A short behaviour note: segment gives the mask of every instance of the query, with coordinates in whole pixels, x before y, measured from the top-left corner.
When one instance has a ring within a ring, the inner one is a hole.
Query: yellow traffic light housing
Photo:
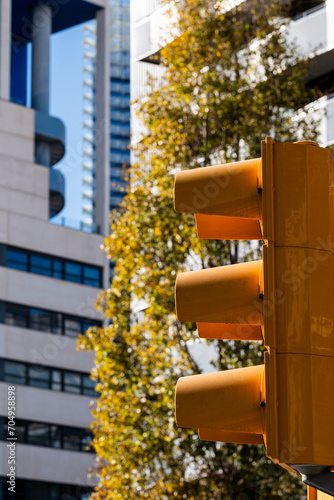
[[[176,387],[176,417],[178,425],[198,429],[202,439],[242,443],[264,443],[268,457],[286,468],[299,471],[305,475],[315,473],[315,463],[322,470],[334,466],[334,400],[332,388],[334,377],[333,287],[334,211],[333,162],[330,152],[314,143],[276,143],[269,137],[262,144],[262,154],[260,159],[195,169],[178,173],[175,182],[175,207],[177,211],[195,213],[199,237],[223,239],[263,239],[263,260],[178,274],[176,285],[176,308],[179,321],[196,321],[200,337],[241,340],[263,340],[267,350],[262,366],[181,378]]]

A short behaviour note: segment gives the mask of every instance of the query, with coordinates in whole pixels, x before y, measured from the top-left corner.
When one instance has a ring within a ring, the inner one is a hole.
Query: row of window
[[[0,301],[0,322],[9,325],[62,335],[65,335],[74,338],[80,334],[84,334],[90,326],[102,327],[101,321],[47,310],[30,306],[22,305],[4,301]]]
[[[0,265],[23,271],[64,280],[96,287],[102,287],[102,269],[99,267],[68,260],[27,250],[0,244]]]
[[[91,488],[85,486],[60,484],[47,482],[24,480],[26,479],[15,479],[15,493],[8,490],[8,477],[0,477],[0,499],[3,500],[88,500],[92,490]]]
[[[125,95],[124,96],[116,95],[112,95],[114,94],[110,95],[110,106],[119,110],[120,109],[128,108],[130,105],[130,97]]]
[[[21,362],[4,359],[0,359],[0,380],[15,384],[19,384],[58,391],[95,397],[97,396],[95,389],[95,382],[91,380],[88,374],[67,370]]]
[[[112,73],[113,77],[121,80],[128,81],[130,77],[130,68],[121,66],[120,67],[113,65],[111,65],[110,68],[110,72]]]
[[[19,419],[15,419],[15,432],[16,442],[20,444],[25,444],[49,447],[74,451],[79,451],[94,452],[90,445],[92,438],[92,433],[88,430],[73,427],[50,424],[46,423],[34,422]],[[0,440],[6,440],[11,437],[8,433],[8,418],[0,417]]]
[[[116,151],[111,151],[109,158],[111,163],[120,164],[129,163],[130,161],[130,154],[128,153],[120,153]]]

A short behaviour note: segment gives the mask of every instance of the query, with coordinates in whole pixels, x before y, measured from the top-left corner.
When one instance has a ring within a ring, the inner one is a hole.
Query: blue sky
[[[66,127],[66,153],[63,159],[57,166],[64,173],[66,181],[66,204],[59,217],[64,217],[76,220],[81,220],[81,200],[82,182],[81,159],[82,143],[81,139],[82,133],[82,96],[83,92],[82,83],[83,50],[82,41],[83,34],[81,25],[55,34],[51,37],[51,82],[50,113],[62,119]]]

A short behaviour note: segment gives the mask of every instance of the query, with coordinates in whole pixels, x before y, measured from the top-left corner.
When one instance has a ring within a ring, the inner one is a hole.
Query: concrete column
[[[50,6],[42,4],[33,6],[32,19],[33,28],[32,39],[32,107],[38,110],[49,114],[50,82],[50,38],[52,30],[52,11]],[[35,153],[37,163],[46,166],[50,166],[50,148],[48,144],[43,142],[36,142],[36,149]]]
[[[41,4],[33,7],[32,22],[33,26],[32,43],[32,107],[41,111],[48,113],[49,109],[50,77],[50,41],[52,22],[52,11],[50,6]]]
[[[10,100],[10,75],[11,53],[11,0],[1,0],[0,3],[0,99]]]
[[[100,233],[106,236],[109,230],[108,221],[110,183],[109,179],[110,175],[110,104],[110,95],[109,44],[109,10],[107,1],[106,8],[98,11],[97,16],[97,47],[96,70],[96,128],[95,132],[96,140],[96,159],[95,182],[95,192],[98,194],[95,199],[95,222],[100,228]]]

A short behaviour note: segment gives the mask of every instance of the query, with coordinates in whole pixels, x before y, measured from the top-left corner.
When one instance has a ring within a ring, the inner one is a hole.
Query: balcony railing
[[[154,12],[159,8],[160,8],[162,4],[161,0],[142,0],[139,2],[140,1],[132,2],[131,5],[131,14],[132,18],[131,20],[132,22],[136,22],[148,16]]]
[[[61,217],[59,218],[51,221],[53,224],[85,232],[99,234],[99,228],[100,227],[95,224],[73,219],[66,217]]]

